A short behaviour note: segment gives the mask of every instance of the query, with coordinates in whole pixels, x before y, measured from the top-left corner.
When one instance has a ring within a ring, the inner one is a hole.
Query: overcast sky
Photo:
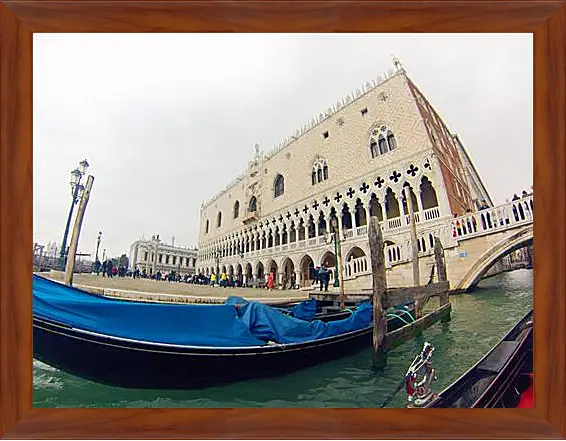
[[[532,35],[528,34],[398,35],[122,34],[34,34],[34,241],[45,244],[49,241],[61,242],[71,201],[70,172],[85,157],[95,179],[80,238],[79,251],[95,254],[97,231],[103,231],[101,247],[112,257],[128,252],[130,244],[144,234],[146,238],[157,233],[169,244],[174,236],[176,245],[197,246],[200,204],[242,172],[258,142],[265,152],[344,96],[393,67],[391,54],[400,58],[408,73],[453,131],[460,135],[496,203],[502,203],[514,193],[532,185],[532,139],[533,85]]]

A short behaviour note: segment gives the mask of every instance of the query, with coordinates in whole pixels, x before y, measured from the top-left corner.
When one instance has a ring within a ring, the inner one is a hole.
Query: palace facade
[[[289,288],[291,279],[296,281],[295,287],[311,286],[314,267],[327,263],[333,275],[335,266],[335,245],[332,239],[334,228],[338,229],[343,262],[343,281],[347,290],[371,286],[367,225],[370,216],[378,216],[386,242],[386,262],[389,270],[410,257],[408,208],[405,194],[409,194],[419,231],[418,236],[419,254],[432,255],[433,239],[436,235],[445,243],[451,241],[451,231],[446,231],[446,218],[476,210],[483,204],[492,205],[489,195],[460,139],[453,134],[426,98],[408,76],[399,62],[395,59],[395,68],[340,101],[302,127],[266,155],[258,147],[244,174],[238,177],[221,192],[202,204],[200,218],[198,272],[206,275],[225,271],[236,275],[245,282],[265,278],[269,272],[275,272],[280,287]],[[423,277],[431,267],[423,265]]]
[[[166,274],[174,272],[182,276],[195,274],[197,264],[198,250],[186,247],[182,247],[171,245],[164,243],[160,240],[159,235],[155,235],[149,240],[137,240],[131,245],[129,257],[130,269],[135,270],[138,266],[142,272],[145,270],[148,276],[156,274],[158,270],[161,274]]]

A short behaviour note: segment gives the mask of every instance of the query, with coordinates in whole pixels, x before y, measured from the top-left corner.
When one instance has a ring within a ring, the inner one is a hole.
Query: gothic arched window
[[[386,152],[388,151],[387,144],[385,138],[381,135],[380,135],[378,139],[379,149],[380,154],[388,153]]]
[[[236,201],[234,205],[233,214],[234,219],[238,218],[239,216],[239,208],[240,206],[239,201]]]
[[[251,212],[253,212],[257,211],[257,199],[254,195],[250,200],[248,211]]]
[[[209,231],[209,220],[206,220],[205,233],[208,233]]]
[[[283,194],[284,192],[284,178],[282,175],[278,174],[275,180],[274,187],[274,196],[275,198]]]
[[[220,212],[218,212],[217,219],[217,227],[218,229],[221,225],[222,219],[222,213]]]
[[[397,145],[394,133],[386,125],[381,125],[374,128],[371,133],[369,145],[370,153],[372,158],[379,156],[392,151],[397,148]]]
[[[374,158],[379,155],[378,147],[376,141],[372,139],[370,143],[370,149],[372,158]]]
[[[311,176],[313,185],[321,182],[328,179],[328,167],[325,159],[317,155],[317,156],[313,162]]]
[[[421,202],[424,210],[438,206],[438,201],[436,192],[432,184],[429,179],[424,175],[421,180],[420,188],[421,192]]]
[[[389,147],[389,151],[391,151],[395,149],[396,147],[396,142],[394,134],[390,131],[388,131],[387,136],[387,142]]]

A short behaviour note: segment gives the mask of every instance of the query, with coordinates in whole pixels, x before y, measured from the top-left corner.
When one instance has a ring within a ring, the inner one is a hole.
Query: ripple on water
[[[52,375],[47,372],[35,372],[33,378],[33,385],[34,389],[39,389],[62,390],[64,387],[64,383],[58,378]]]

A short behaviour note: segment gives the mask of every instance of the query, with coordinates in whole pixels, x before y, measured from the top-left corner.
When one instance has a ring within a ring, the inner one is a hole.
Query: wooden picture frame
[[[565,175],[566,133],[566,7],[563,0],[421,1],[278,1],[100,1],[8,1],[0,1],[0,201],[2,213],[0,224],[0,436],[14,438],[137,438],[214,438],[261,438],[265,439],[332,438],[350,439],[363,438],[521,438],[530,439],[563,438],[566,434],[566,269],[565,218],[566,186]],[[534,274],[535,404],[534,409],[419,409],[360,409],[32,409],[32,49],[32,33],[36,32],[212,32],[534,32],[534,181],[536,188],[535,248],[537,252]]]

